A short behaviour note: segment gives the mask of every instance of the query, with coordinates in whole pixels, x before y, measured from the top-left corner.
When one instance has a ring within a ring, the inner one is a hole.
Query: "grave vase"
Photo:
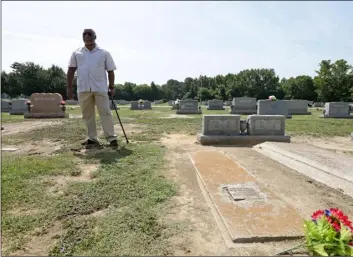
[[[247,121],[245,120],[241,120],[240,123],[240,130],[241,134],[245,134],[245,132],[247,128]]]

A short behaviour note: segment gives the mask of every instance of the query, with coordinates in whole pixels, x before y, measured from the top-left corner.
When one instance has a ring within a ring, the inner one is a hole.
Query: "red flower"
[[[332,216],[342,223],[343,224],[353,232],[353,228],[352,223],[348,218],[348,216],[344,215],[344,213],[340,210],[337,208],[331,208],[330,211]]]
[[[65,105],[67,103],[63,100],[61,101],[60,102],[61,105]]]
[[[27,105],[30,105],[31,103],[30,99],[29,101],[28,99],[26,102]]]
[[[312,219],[316,220],[320,218],[324,215],[324,211],[323,210],[319,210],[315,212],[314,212],[311,217],[312,217]]]

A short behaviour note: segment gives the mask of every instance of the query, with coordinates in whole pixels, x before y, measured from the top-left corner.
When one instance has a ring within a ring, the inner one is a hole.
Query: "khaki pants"
[[[78,98],[82,114],[83,121],[84,121],[88,131],[88,138],[98,142],[98,139],[96,125],[96,121],[95,106],[97,106],[98,111],[106,140],[110,142],[117,139],[114,129],[113,121],[109,103],[109,98],[107,93],[99,92],[82,92],[78,94]]]

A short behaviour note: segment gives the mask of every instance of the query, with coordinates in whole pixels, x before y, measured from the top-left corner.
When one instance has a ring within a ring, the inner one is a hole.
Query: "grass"
[[[3,154],[2,179],[2,227],[6,245],[4,253],[8,254],[22,249],[29,241],[34,230],[40,228],[47,231],[57,220],[65,225],[65,232],[55,246],[51,248],[49,254],[54,255],[142,255],[165,255],[170,253],[167,243],[167,239],[173,228],[169,229],[161,220],[164,210],[164,202],[177,193],[177,187],[162,176],[165,165],[163,158],[165,149],[148,140],[143,144],[130,144],[119,152],[113,150],[93,152],[86,155],[76,155],[68,150],[74,146],[85,137],[85,129],[80,119],[71,119],[65,121],[61,124],[33,130],[14,136],[5,136],[2,142],[6,144],[21,144],[27,141],[38,142],[44,139],[60,142],[63,148],[54,155],[46,157],[38,155],[15,155],[11,153]],[[46,178],[55,178],[61,176],[70,177],[77,168],[77,161],[88,163],[99,163],[100,167],[95,173],[95,179],[89,182],[70,182],[63,187],[64,194],[58,195],[48,193],[53,184],[49,183]],[[99,211],[107,211],[103,217],[97,217],[93,214]],[[137,112],[132,116],[136,119],[140,117],[141,112]],[[131,117],[124,117],[122,121],[131,120]],[[159,116],[151,112],[151,116]]]
[[[166,179],[163,175],[167,166],[163,158],[166,150],[156,142],[166,133],[184,133],[194,135],[201,129],[202,115],[187,115],[191,118],[170,118],[170,114],[176,114],[168,107],[156,107],[152,110],[140,111],[131,111],[128,107],[120,106],[119,114],[124,124],[134,124],[144,129],[137,133],[127,132],[131,143],[120,151],[109,150],[93,151],[85,155],[79,154],[69,150],[79,148],[79,142],[85,138],[85,127],[80,119],[65,119],[61,124],[49,126],[2,138],[4,144],[20,145],[29,141],[40,143],[42,139],[59,142],[62,148],[50,156],[9,153],[2,153],[2,225],[4,248],[4,255],[23,249],[39,228],[40,236],[52,228],[54,223],[59,222],[64,225],[64,234],[57,234],[58,240],[45,254],[65,256],[80,255],[169,255],[173,253],[168,244],[168,238],[178,231],[178,225],[163,220],[168,200],[179,191],[177,186]],[[347,136],[352,132],[353,120],[317,118],[320,112],[314,109],[310,116],[295,116],[291,119],[286,120],[286,133],[293,135],[332,136]],[[94,180],[80,182],[71,178],[80,175],[79,162],[80,163],[99,164],[99,168],[94,173]],[[58,179],[63,177],[67,180],[61,189],[62,194],[49,193],[56,184],[47,178]],[[23,116],[11,116],[2,112],[2,122],[6,123],[24,121]],[[225,111],[211,111],[203,110],[203,114],[227,114],[229,109]],[[70,114],[79,115],[79,108],[67,108]],[[117,123],[116,115],[113,110],[114,122]],[[105,215],[95,215],[101,212]],[[99,118],[97,114],[98,127]]]

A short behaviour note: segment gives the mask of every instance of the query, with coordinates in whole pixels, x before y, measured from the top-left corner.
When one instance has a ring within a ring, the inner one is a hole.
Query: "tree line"
[[[115,85],[115,99],[124,99],[128,101],[142,99],[151,101],[164,99],[165,100],[185,99],[208,100],[213,99],[230,100],[234,97],[246,96],[261,99],[265,99],[271,95],[275,95],[277,99],[303,99],[311,101],[321,101],[325,102],[336,101],[353,102],[353,67],[345,60],[341,59],[334,62],[328,60],[324,60],[320,63],[315,77],[304,75],[287,78],[279,78],[274,69],[249,69],[243,70],[237,73],[230,73],[226,75],[218,75],[214,77],[202,76],[195,78],[188,77],[181,81],[171,79],[162,85],[158,85],[153,82],[149,84],[137,84],[130,82]],[[64,70],[54,64],[50,68],[46,69],[32,62],[20,63],[16,62],[11,65],[12,71],[10,72],[1,71],[1,85],[2,93],[6,93],[12,97],[18,96],[22,94],[29,96],[33,93],[60,93],[66,99],[67,95],[66,80],[66,74]],[[76,92],[77,85],[75,77],[74,82],[74,92]]]

